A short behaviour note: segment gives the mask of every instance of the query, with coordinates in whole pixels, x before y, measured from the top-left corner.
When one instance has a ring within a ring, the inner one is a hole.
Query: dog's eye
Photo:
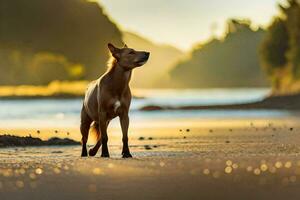
[[[129,54],[132,55],[134,54],[134,51],[130,51]]]

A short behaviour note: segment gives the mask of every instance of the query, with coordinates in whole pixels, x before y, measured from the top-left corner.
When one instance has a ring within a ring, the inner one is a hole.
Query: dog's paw
[[[81,155],[81,157],[87,157],[88,155],[86,151],[83,151]]]
[[[105,158],[109,158],[110,157],[109,153],[102,153],[101,157]]]
[[[89,155],[90,157],[94,157],[97,153],[98,152],[93,149],[90,149],[89,151]]]
[[[122,156],[124,158],[132,158],[132,155],[129,153],[123,153]]]

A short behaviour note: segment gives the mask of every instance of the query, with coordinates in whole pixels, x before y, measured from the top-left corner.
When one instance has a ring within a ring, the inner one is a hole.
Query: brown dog
[[[132,70],[143,65],[148,61],[150,54],[149,52],[136,51],[126,46],[121,49],[117,48],[111,44],[107,44],[112,55],[112,59],[108,71],[99,79],[91,83],[87,89],[81,113],[81,128],[80,126],[82,137],[82,157],[87,157],[87,149],[86,145],[90,129],[92,122],[98,136],[98,141],[94,148],[89,151],[89,156],[95,156],[102,143],[102,157],[109,157],[109,153],[107,143],[108,142],[107,129],[110,121],[115,117],[119,117],[123,136],[122,138],[123,144],[123,150],[122,152],[123,158],[127,158],[132,157],[129,150],[128,143],[128,135],[129,119],[128,114],[131,101],[131,93],[129,83],[131,78]]]

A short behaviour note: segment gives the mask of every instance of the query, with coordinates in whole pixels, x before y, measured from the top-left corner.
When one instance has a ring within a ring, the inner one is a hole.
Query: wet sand
[[[0,200],[23,199],[67,199],[206,199],[299,199],[300,175],[300,132],[299,119],[279,120],[238,121],[233,121],[209,123],[196,123],[192,126],[183,125],[149,129],[133,129],[130,142],[133,159],[121,159],[121,147],[120,136],[113,137],[109,142],[111,158],[107,159],[100,158],[99,153],[96,158],[79,158],[81,147],[43,147],[13,148],[1,149],[0,158]]]

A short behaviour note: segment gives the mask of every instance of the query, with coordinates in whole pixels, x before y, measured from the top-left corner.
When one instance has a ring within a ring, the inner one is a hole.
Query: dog
[[[141,51],[137,51],[131,48],[126,45],[122,48],[118,48],[109,42],[108,47],[111,54],[111,58],[109,63],[109,67],[105,74],[97,80],[91,83],[88,87],[85,96],[81,112],[81,122],[80,129],[82,136],[82,157],[87,157],[88,155],[86,143],[87,144],[90,129],[93,128],[97,136],[97,143],[93,148],[89,150],[89,156],[95,156],[102,144],[102,152],[101,157],[110,157],[107,143],[108,141],[107,128],[111,120],[119,116],[122,132],[122,141],[123,143],[122,158],[131,158],[132,156],[129,149],[128,142],[128,138],[129,118],[128,114],[130,107],[132,97],[129,85],[133,69],[140,67],[146,64],[150,56],[150,52]]]

